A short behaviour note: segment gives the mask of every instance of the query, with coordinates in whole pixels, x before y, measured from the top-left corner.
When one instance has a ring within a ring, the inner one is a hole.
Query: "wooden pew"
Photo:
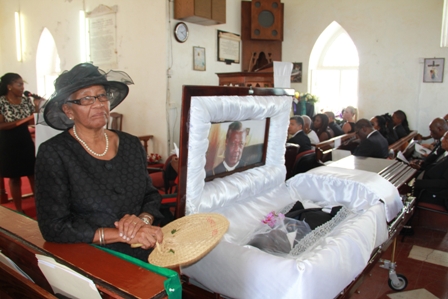
[[[105,252],[88,244],[62,244],[46,242],[41,234],[36,221],[6,208],[0,206],[0,250],[13,261],[34,280],[35,284],[25,279],[21,279],[3,267],[0,271],[0,298],[3,292],[11,298],[15,298],[13,291],[22,290],[24,294],[30,293],[34,295],[27,298],[54,298],[48,295],[53,295],[52,289],[38,266],[38,262],[35,256],[36,253],[52,257],[58,262],[89,278],[94,282],[103,298],[167,298],[164,286],[165,277],[157,274]]]
[[[411,141],[417,136],[418,132],[415,130],[413,131],[411,131],[407,136],[403,137],[394,143],[390,145],[389,146],[389,150],[394,150],[394,156],[396,156],[399,151],[404,151],[408,145],[410,141]]]
[[[330,161],[332,158],[331,152],[335,149],[334,145],[336,140],[340,139],[341,146],[337,147],[340,149],[348,149],[351,142],[356,139],[356,133],[347,134],[335,137],[326,141],[321,142],[315,145],[316,149],[316,160],[324,162]],[[412,131],[406,136],[402,138],[388,147],[389,150],[394,150],[394,157],[399,152],[397,151],[402,151],[406,148],[410,141],[414,139],[417,134],[417,131]]]
[[[326,162],[331,160],[332,158],[332,152],[335,148],[336,150],[335,143],[339,141],[341,145],[337,148],[345,149],[350,143],[356,139],[356,133],[349,133],[332,138],[326,141],[321,142],[315,145],[316,155],[316,157],[317,161]]]

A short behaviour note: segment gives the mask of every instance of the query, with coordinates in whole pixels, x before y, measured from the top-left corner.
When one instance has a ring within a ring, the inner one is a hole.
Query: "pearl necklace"
[[[104,134],[106,141],[106,146],[105,151],[101,154],[99,154],[95,152],[91,149],[88,146],[77,134],[75,126],[73,126],[73,132],[76,138],[89,152],[95,156],[100,157],[104,156],[107,153],[109,145],[108,137],[106,133],[105,131]]]

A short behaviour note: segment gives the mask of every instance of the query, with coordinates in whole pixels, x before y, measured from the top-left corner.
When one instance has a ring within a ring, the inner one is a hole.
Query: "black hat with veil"
[[[61,108],[67,102],[71,94],[81,89],[95,85],[103,85],[109,97],[110,101],[110,111],[117,106],[125,99],[129,91],[128,85],[133,84],[133,82],[129,75],[124,72],[111,70],[107,73],[90,63],[81,63],[72,68],[70,71],[64,71],[55,81],[55,91],[46,104],[44,110],[43,115],[46,123],[51,127],[58,130],[64,130],[73,126],[74,122],[68,118]]]

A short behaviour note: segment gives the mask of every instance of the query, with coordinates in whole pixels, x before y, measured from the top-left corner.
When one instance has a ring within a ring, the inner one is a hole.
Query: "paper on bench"
[[[415,145],[415,151],[416,151],[422,155],[426,155],[425,156],[431,153],[431,150],[428,149],[417,143]]]
[[[15,264],[15,262],[5,255],[0,251],[0,263],[2,263],[6,265],[10,268],[17,272],[34,283],[34,281],[19,267]]]
[[[396,158],[408,164],[409,164],[409,162],[400,150],[397,154],[397,157]]]
[[[67,267],[57,262],[52,258],[42,255],[36,254],[36,258],[38,259],[38,265],[44,275],[51,286],[55,294],[61,294],[73,298],[83,298],[102,299],[93,281]]]

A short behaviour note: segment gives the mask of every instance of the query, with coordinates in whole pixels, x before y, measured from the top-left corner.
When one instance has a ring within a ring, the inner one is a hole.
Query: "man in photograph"
[[[239,121],[235,121],[230,124],[226,136],[225,145],[224,160],[219,164],[211,171],[208,171],[206,176],[210,176],[226,172],[232,171],[240,167],[245,166],[245,163],[241,159],[245,144],[248,133],[248,129],[243,128],[243,124]]]

